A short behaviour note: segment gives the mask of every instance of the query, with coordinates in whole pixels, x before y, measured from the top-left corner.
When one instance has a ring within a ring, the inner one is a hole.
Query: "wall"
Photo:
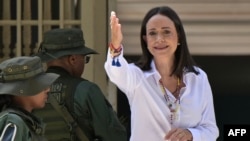
[[[171,7],[176,10],[183,22],[187,35],[190,50],[192,54],[205,55],[233,55],[243,55],[250,54],[250,8],[250,0],[181,0],[175,1],[177,0],[117,0],[117,14],[121,22],[124,35],[125,54],[131,55],[140,54],[140,44],[139,40],[140,24],[146,12],[151,8],[155,6],[166,5]]]

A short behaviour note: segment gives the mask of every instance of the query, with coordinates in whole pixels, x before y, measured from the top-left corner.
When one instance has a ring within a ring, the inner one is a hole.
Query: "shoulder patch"
[[[65,95],[65,90],[67,87],[68,86],[60,82],[56,82],[58,83],[54,83],[51,85],[49,99],[52,94],[60,104],[63,104],[64,102],[65,97],[66,93]]]
[[[2,134],[1,132],[0,141],[14,141],[16,134],[17,129],[16,125],[12,123],[8,123],[4,128]]]

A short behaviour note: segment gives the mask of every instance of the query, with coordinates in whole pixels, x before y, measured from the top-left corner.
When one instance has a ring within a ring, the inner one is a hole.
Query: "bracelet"
[[[111,51],[113,51],[115,53],[121,52],[122,51],[122,47],[120,46],[117,48],[114,47],[112,43],[110,43],[109,46]]]
[[[110,52],[112,55],[112,57],[115,57],[120,55],[122,50],[122,49],[121,45],[120,47],[116,49],[113,45],[112,43],[109,44]]]

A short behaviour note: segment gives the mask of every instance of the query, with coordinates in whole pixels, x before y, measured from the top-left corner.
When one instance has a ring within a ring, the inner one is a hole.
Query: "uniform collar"
[[[61,75],[63,74],[66,75],[70,75],[70,73],[65,69],[61,67],[57,66],[52,66],[48,67],[48,68],[46,72],[49,73],[47,72],[53,73],[57,73]]]

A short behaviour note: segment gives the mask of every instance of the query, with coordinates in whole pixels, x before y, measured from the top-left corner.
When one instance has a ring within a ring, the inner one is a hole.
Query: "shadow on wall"
[[[220,131],[220,135],[217,141],[223,141],[223,126],[227,124],[239,124],[250,125],[250,112],[248,112],[250,108],[250,56],[193,56],[197,64],[207,73],[213,93],[214,102],[216,118],[218,127]],[[129,136],[130,134],[130,111],[127,99],[123,93],[118,90],[118,117],[128,117],[127,124],[126,124]],[[129,62],[137,60],[139,58],[136,56],[128,56],[126,57]]]

